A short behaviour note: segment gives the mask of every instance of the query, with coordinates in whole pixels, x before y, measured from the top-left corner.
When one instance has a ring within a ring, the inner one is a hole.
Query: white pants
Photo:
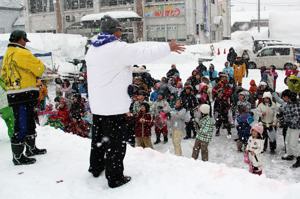
[[[183,133],[182,132],[182,131],[178,129],[174,129],[173,134],[172,132],[172,137],[174,148],[175,154],[178,156],[182,156],[181,142]]]
[[[293,155],[297,157],[300,154],[298,141],[300,132],[300,129],[292,129],[288,128],[286,138],[286,145],[287,155]]]

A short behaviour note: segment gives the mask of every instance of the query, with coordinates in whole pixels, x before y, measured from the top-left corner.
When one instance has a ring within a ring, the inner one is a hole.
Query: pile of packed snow
[[[231,168],[223,164],[217,164],[208,162],[196,161],[190,158],[175,156],[167,152],[161,153],[150,149],[134,148],[129,147],[125,159],[125,174],[132,176],[132,181],[126,185],[116,189],[109,189],[104,174],[97,178],[92,177],[87,171],[89,163],[90,140],[73,135],[67,134],[49,127],[38,127],[38,146],[42,146],[48,148],[48,154],[41,156],[37,156],[37,163],[29,166],[12,166],[9,140],[3,131],[0,135],[0,149],[1,153],[0,166],[0,171],[1,175],[0,182],[0,198],[7,198],[14,199],[22,197],[23,199],[44,198],[69,199],[96,198],[114,199],[122,197],[124,199],[140,199],[141,197],[146,199],[161,198],[187,198],[191,199],[204,198],[211,199],[244,197],[244,199],[263,198],[281,199],[290,198],[298,198],[300,185],[269,179],[264,176],[258,176],[251,174],[245,169]],[[4,124],[0,120],[1,128]]]
[[[31,41],[27,45],[33,48],[44,51],[52,52],[53,58],[53,63],[56,67],[59,66],[59,73],[73,72],[78,69],[72,63],[67,62],[75,58],[80,59],[84,58],[85,47],[87,40],[87,38],[80,35],[66,34],[41,33],[40,33],[28,33],[27,37]],[[8,41],[9,37],[9,34],[0,34],[0,40]]]

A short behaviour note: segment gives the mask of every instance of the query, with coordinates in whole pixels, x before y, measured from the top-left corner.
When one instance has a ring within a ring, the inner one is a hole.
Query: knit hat
[[[251,129],[251,131],[254,130],[262,135],[264,130],[263,125],[261,123],[257,123],[253,125]]]
[[[122,27],[119,21],[118,20],[111,17],[107,15],[106,15],[102,18],[101,19],[101,24],[100,28],[102,32],[112,34],[120,30],[122,30]]]
[[[272,94],[269,92],[264,92],[263,97],[263,98],[267,98],[272,99]]]
[[[210,110],[210,106],[207,104],[202,104],[200,107],[200,109],[201,113],[205,114],[209,114]]]

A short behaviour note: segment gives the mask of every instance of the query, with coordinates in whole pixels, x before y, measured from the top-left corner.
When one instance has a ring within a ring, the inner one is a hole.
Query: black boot
[[[292,166],[293,168],[297,168],[300,167],[300,156],[298,156],[297,159],[296,164],[295,162]]]
[[[165,145],[168,141],[168,136],[166,136],[168,135],[164,136],[164,143]]]
[[[112,182],[108,182],[109,187],[112,188],[116,188],[121,186],[127,183],[131,180],[131,177],[127,176],[124,176],[124,177],[118,180]]]
[[[155,145],[160,143],[161,142],[160,138],[160,134],[156,134],[156,141],[154,143]]]
[[[23,153],[24,149],[24,145],[23,143],[19,143],[17,144],[11,144],[12,151],[13,155],[13,160],[12,160],[15,166],[16,165],[24,165],[33,164],[37,161],[35,160],[37,159],[31,158],[26,157]]]
[[[217,129],[215,136],[220,136],[220,129]]]
[[[25,151],[26,156],[31,157],[29,156],[40,155],[48,153],[46,149],[38,149],[35,144],[35,140],[36,138],[32,136],[30,136],[25,138],[26,152]]]

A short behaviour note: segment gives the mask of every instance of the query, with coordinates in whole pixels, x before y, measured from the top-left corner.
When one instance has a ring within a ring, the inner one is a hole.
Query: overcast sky
[[[270,11],[277,10],[282,10],[280,11],[287,10],[300,10],[300,0],[261,0],[261,9],[264,10]],[[252,10],[257,10],[257,6],[258,0],[231,0],[232,8],[233,11]]]

